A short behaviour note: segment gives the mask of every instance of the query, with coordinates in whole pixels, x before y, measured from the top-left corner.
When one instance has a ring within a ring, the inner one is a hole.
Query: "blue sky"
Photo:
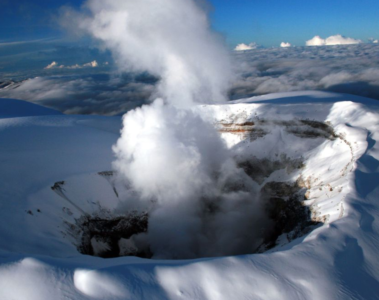
[[[340,34],[358,39],[366,40],[371,37],[379,38],[379,0],[259,0],[211,0],[215,9],[212,19],[215,28],[227,35],[229,43],[234,44],[242,42],[255,42],[267,46],[278,46],[280,42],[285,41],[298,45],[304,45],[305,41],[316,35],[320,35],[325,38],[331,35]]]
[[[304,45],[305,41],[316,35],[320,35],[325,38],[331,35],[340,34],[365,41],[370,37],[379,38],[379,0],[373,0],[268,0],[211,0],[214,9],[211,18],[213,27],[227,36],[227,43],[231,46],[242,42],[247,43],[254,42],[266,46],[277,46],[283,41],[289,42],[295,45]],[[83,0],[1,0],[0,25],[0,41],[30,40],[58,36],[59,32],[54,21],[54,15],[62,5],[80,6]]]

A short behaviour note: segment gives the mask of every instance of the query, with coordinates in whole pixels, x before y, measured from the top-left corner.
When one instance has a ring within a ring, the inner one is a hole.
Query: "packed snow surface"
[[[82,214],[95,212],[101,207],[109,211],[116,210],[118,203],[114,191],[105,176],[99,176],[98,172],[111,170],[114,158],[112,148],[119,136],[121,117],[111,117],[62,115],[54,111],[17,100],[0,99],[0,170],[0,299],[255,299],[379,299],[379,262],[377,254],[379,247],[379,145],[379,102],[367,98],[323,92],[292,92],[255,97],[219,105],[200,106],[196,108],[206,117],[213,118],[215,124],[239,124],[264,120],[262,127],[268,134],[257,139],[244,139],[241,135],[220,131],[225,141],[236,154],[270,158],[276,156],[281,148],[290,158],[303,157],[304,166],[300,173],[308,192],[304,205],[309,207],[313,219],[322,224],[309,233],[290,242],[283,235],[275,248],[264,253],[247,255],[191,260],[150,260],[133,257],[122,257],[110,259],[81,255],[75,245],[75,235],[69,230],[72,220]],[[294,131],[301,120],[324,122],[333,128],[336,139],[306,138],[301,141],[276,124],[286,124]],[[60,181],[65,181],[65,190],[60,194],[51,190],[51,186]],[[279,170],[270,176],[277,179],[286,175]]]

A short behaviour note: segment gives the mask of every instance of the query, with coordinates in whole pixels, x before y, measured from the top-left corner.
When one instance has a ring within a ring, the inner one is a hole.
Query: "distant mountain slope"
[[[25,116],[34,116],[57,115],[62,115],[62,113],[58,111],[28,102],[27,101],[11,99],[4,98],[0,98],[0,118],[22,117]]]

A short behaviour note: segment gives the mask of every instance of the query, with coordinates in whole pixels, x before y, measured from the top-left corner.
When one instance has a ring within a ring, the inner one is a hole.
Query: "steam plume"
[[[149,210],[149,230],[146,238],[156,258],[189,258],[202,256],[244,253],[251,251],[256,247],[254,225],[259,219],[254,184],[234,163],[229,151],[211,123],[190,109],[197,103],[223,102],[232,77],[229,55],[219,37],[209,29],[207,15],[196,2],[189,0],[124,0],[90,0],[86,2],[87,15],[78,22],[78,27],[88,32],[112,52],[120,69],[147,71],[161,78],[156,91],[154,104],[128,112],[124,117],[124,127],[120,138],[114,148],[117,159],[113,165],[125,187],[119,194],[124,201],[124,209]]]

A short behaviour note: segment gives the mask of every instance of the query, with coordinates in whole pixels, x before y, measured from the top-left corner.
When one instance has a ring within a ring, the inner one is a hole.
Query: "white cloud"
[[[306,46],[321,46],[325,45],[325,39],[323,39],[319,36],[316,36],[310,40],[306,41]]]
[[[71,66],[67,66],[66,68],[71,69],[78,69],[90,67],[94,68],[99,66],[98,65],[98,64],[96,60],[93,61],[88,63],[86,63],[82,65],[76,64]],[[61,67],[63,67],[62,65]]]
[[[93,61],[85,64],[84,63],[83,67],[98,67],[98,64],[96,60]]]
[[[374,43],[375,44],[379,43],[379,40],[378,39],[370,38],[369,41],[370,43]]]
[[[334,35],[324,39],[319,36],[316,36],[310,40],[306,41],[306,46],[315,46],[334,45],[343,45],[354,44],[358,44],[362,43],[362,41],[348,37],[345,37],[341,35]]]
[[[345,37],[340,35],[334,35],[336,36],[331,36],[326,39],[326,45],[342,45],[355,44],[359,44],[363,42],[360,40],[354,39],[349,37]]]
[[[258,48],[258,46],[255,42],[251,42],[253,43],[247,44],[242,43],[237,45],[234,50],[237,51],[242,51],[256,49]]]
[[[56,68],[65,69],[63,68],[70,69],[80,69],[88,67],[92,67],[93,68],[98,67],[98,64],[96,60],[93,61],[88,63],[86,63],[82,65],[77,64],[69,66],[66,66],[62,65],[58,66],[57,62],[53,62],[43,69],[49,69]],[[107,63],[106,64],[107,66]]]
[[[83,67],[77,64],[76,64],[74,65],[73,65],[65,67],[65,68],[70,69],[79,69]]]
[[[55,67],[57,67],[57,62],[53,61],[52,63],[45,67],[45,69],[51,69]]]
[[[282,42],[280,45],[280,47],[286,48],[287,47],[291,47],[291,44],[287,42]]]

